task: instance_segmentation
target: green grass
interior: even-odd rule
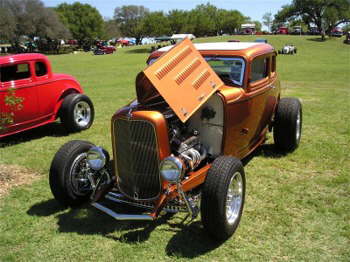
[[[29,185],[13,188],[10,194],[0,200],[0,261],[44,261],[48,260],[89,261],[142,261],[149,260],[168,261],[193,259],[197,261],[350,261],[350,160],[349,146],[350,142],[350,82],[349,75],[350,57],[349,46],[343,44],[341,38],[324,42],[312,41],[313,37],[285,36],[265,36],[278,50],[285,43],[293,43],[299,48],[296,56],[278,56],[278,69],[283,89],[283,96],[298,96],[303,104],[303,133],[300,147],[293,153],[285,156],[273,154],[271,137],[245,167],[247,182],[247,194],[244,213],[239,228],[231,239],[220,245],[210,240],[205,233],[198,219],[188,225],[181,225],[182,214],[168,218],[164,217],[153,223],[133,222],[118,222],[90,207],[75,210],[62,208],[53,200],[48,183],[48,171],[52,157],[62,144],[73,139],[89,140],[110,150],[110,118],[114,111],[135,97],[134,84],[136,74],[144,68],[149,48],[137,47],[119,49],[115,55],[95,56],[86,53],[50,56],[54,71],[72,74],[79,80],[95,104],[96,118],[92,128],[84,132],[67,136],[59,125],[44,127],[3,140],[0,150],[0,164],[18,164],[41,173],[43,177]],[[229,39],[251,40],[255,37],[234,36],[223,38],[223,42]],[[214,41],[218,39],[197,39],[197,41]]]

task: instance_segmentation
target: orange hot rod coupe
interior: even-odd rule
[[[111,130],[114,160],[110,160],[108,151],[89,142],[74,140],[63,145],[56,154],[51,165],[49,178],[51,190],[55,198],[65,206],[77,206],[89,201],[93,206],[119,220],[153,220],[165,212],[186,212],[193,219],[200,213],[204,227],[213,238],[223,240],[229,238],[237,228],[242,214],[245,197],[245,175],[241,160],[250,154],[265,141],[266,133],[272,130],[276,147],[287,152],[293,151],[299,144],[302,124],[302,110],[300,100],[293,98],[280,98],[280,85],[276,70],[276,52],[271,45],[263,43],[206,43],[193,45],[190,40],[186,39],[177,45],[162,48],[152,53],[147,62],[149,66],[136,77],[137,98],[114,114],[111,120]],[[139,213],[120,214],[110,207],[111,202],[127,204],[141,208]]]

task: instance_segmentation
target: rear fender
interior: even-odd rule
[[[61,95],[56,103],[56,105],[54,111],[55,119],[57,119],[60,115],[60,109],[65,97],[71,94],[77,94],[82,93],[79,90],[72,88],[65,90]]]

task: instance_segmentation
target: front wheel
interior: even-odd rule
[[[49,176],[49,181],[51,190],[56,200],[65,206],[79,206],[88,200],[92,192],[91,184],[87,176],[89,169],[87,163],[87,151],[95,145],[85,141],[73,140],[63,145],[56,154],[51,164]]]
[[[232,236],[239,224],[242,214],[245,197],[245,176],[243,167],[241,161],[237,158],[225,156],[219,156],[213,163],[208,173],[202,190],[201,205],[201,216],[204,227],[212,237],[220,241],[225,240]]]
[[[295,98],[282,98],[279,102],[277,108],[274,121],[273,130],[273,134],[274,140],[276,147],[286,152],[292,151],[297,148],[300,142],[302,126],[302,106],[299,100]]]
[[[94,118],[94,107],[91,101],[88,96],[81,94],[70,94],[64,98],[61,108],[60,116],[63,124],[66,129],[71,132],[78,132],[90,128],[93,122]]]

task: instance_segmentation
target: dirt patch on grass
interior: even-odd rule
[[[0,198],[7,194],[12,187],[28,184],[32,183],[32,181],[39,178],[40,176],[39,174],[22,167],[15,165],[4,165],[0,164]]]

